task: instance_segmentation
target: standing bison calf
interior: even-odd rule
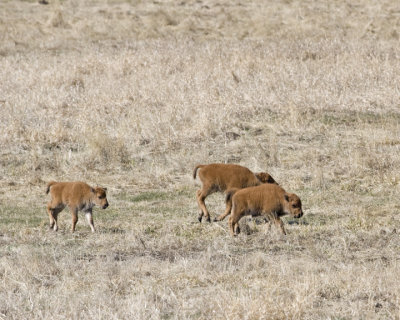
[[[289,214],[296,218],[299,218],[303,216],[301,201],[297,195],[290,193],[288,193],[278,185],[270,184],[264,184],[259,186],[247,188],[239,190],[238,189],[229,191],[226,198],[227,201],[232,201],[232,210],[228,224],[232,235],[236,236],[240,231],[238,223],[241,218],[246,215],[258,216],[262,215],[267,217],[270,225],[273,220],[275,225],[279,227],[283,234],[286,234],[283,223],[280,217]]]
[[[198,175],[202,183],[202,188],[197,191],[196,196],[201,212],[198,219],[201,222],[203,214],[210,223],[210,216],[205,204],[205,200],[207,196],[215,192],[228,192],[233,189],[239,189],[253,186],[257,186],[264,183],[271,183],[276,184],[275,180],[267,173],[263,172],[255,174],[247,168],[239,165],[231,164],[211,164],[207,165],[197,165],[194,170],[193,174],[193,178],[196,179],[197,171],[199,170]],[[222,221],[231,211],[231,203],[230,200],[226,202],[226,209],[224,213],[213,220],[217,221]]]
[[[59,213],[68,205],[70,209],[72,217],[72,226],[71,231],[74,232],[76,224],[78,220],[78,211],[82,211],[85,212],[86,218],[90,226],[92,232],[95,232],[92,214],[92,208],[97,205],[104,209],[105,209],[109,206],[106,195],[106,188],[97,187],[93,188],[83,182],[58,182],[52,181],[47,184],[46,194],[50,192],[51,198],[47,205],[47,210],[50,221],[50,229],[58,230],[57,219]]]

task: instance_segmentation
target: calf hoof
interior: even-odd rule
[[[202,217],[198,217],[198,220],[201,224],[202,221]]]
[[[208,216],[206,221],[210,223],[211,223],[211,220],[210,216]]]

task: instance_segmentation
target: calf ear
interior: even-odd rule
[[[285,193],[284,196],[285,199],[288,203],[289,201],[289,195]]]
[[[106,190],[107,192],[107,188],[103,188],[105,192]]]
[[[90,189],[92,193],[95,193],[95,189],[91,187]]]

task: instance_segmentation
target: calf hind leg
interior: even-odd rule
[[[237,236],[240,232],[239,222],[241,218],[245,215],[245,213],[244,209],[239,206],[238,206],[233,203],[232,206],[232,210],[231,215],[229,218],[228,224],[230,229],[230,232],[232,236]]]
[[[51,203],[48,203],[47,207],[47,211],[49,216],[49,222],[50,220],[49,228],[55,230],[53,231],[57,231],[58,230],[58,226],[57,222],[58,214],[66,207],[64,206],[52,207]]]
[[[47,211],[49,218],[49,229],[53,229],[54,225],[55,225],[55,221],[53,213],[53,209],[51,207],[49,203],[47,206]]]
[[[214,221],[221,221],[225,219],[227,215],[228,216],[231,212],[232,206],[232,202],[230,199],[226,204],[226,209],[224,213],[214,219]]]
[[[210,193],[209,191],[203,192],[204,189],[196,191],[196,195],[197,201],[201,212],[198,217],[199,222],[201,222],[204,214],[206,221],[211,222],[210,216],[205,204],[205,199]]]
[[[228,223],[231,235],[233,236],[237,236],[240,232],[240,226],[239,228],[238,220],[231,216],[229,219]]]
[[[75,208],[71,208],[72,221],[71,232],[74,232],[75,230],[76,225],[78,220],[78,210]]]
[[[240,229],[238,221],[235,226],[235,234],[238,235],[239,234],[241,230]]]

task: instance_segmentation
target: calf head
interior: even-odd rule
[[[299,218],[303,216],[302,206],[300,198],[295,194],[291,193],[285,193],[284,197],[286,202],[287,202],[285,207],[288,208],[284,211],[288,211],[286,213],[291,215],[296,218]]]
[[[95,204],[103,209],[105,209],[109,206],[106,195],[107,188],[95,187],[97,188],[92,188],[92,192],[94,193],[94,199],[93,201]]]
[[[258,172],[260,173],[255,173],[255,175],[260,182],[265,183],[277,184],[278,185],[276,181],[273,179],[271,175],[265,172]]]

